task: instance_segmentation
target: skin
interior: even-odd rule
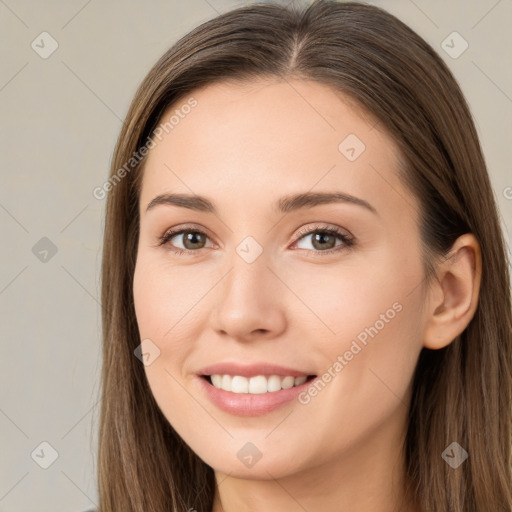
[[[146,162],[139,203],[140,233],[134,283],[135,308],[141,339],[151,338],[161,353],[145,370],[151,389],[162,412],[187,444],[215,471],[217,486],[213,512],[303,511],[308,510],[367,512],[420,511],[413,502],[398,506],[404,497],[404,458],[400,448],[404,436],[416,362],[422,347],[437,349],[449,344],[470,322],[478,300],[481,258],[477,240],[467,233],[453,247],[454,258],[438,263],[438,280],[426,288],[420,257],[418,202],[396,177],[398,146],[379,126],[338,91],[313,81],[277,79],[247,83],[217,83],[193,92],[198,105],[154,146]],[[267,361],[323,375],[361,332],[374,324],[396,302],[403,307],[307,405],[294,401],[268,414],[246,418],[220,411],[202,392],[196,373],[203,366],[222,361],[259,362]],[[307,191],[322,192],[342,191],[369,202],[378,214],[351,203],[323,204],[282,214],[272,207],[281,196]],[[159,194],[172,192],[205,195],[217,206],[217,215],[172,205],[159,205],[146,212],[147,204]],[[295,239],[300,229],[327,226],[340,228],[356,239],[351,248],[335,237],[338,251],[325,256],[311,234]],[[156,245],[166,230],[184,225],[207,232],[195,247],[178,234],[164,246]],[[254,238],[264,251],[253,263],[247,263],[235,250],[248,235]],[[350,134],[355,134],[367,148],[351,162],[337,147]],[[237,458],[237,453],[247,442],[253,443],[263,455],[250,469]],[[173,248],[189,248],[194,254],[176,255]],[[175,104],[163,118],[179,107]]]

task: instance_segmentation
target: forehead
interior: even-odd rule
[[[398,149],[394,141],[375,120],[344,94],[324,84],[312,81],[275,79],[247,82],[221,82],[198,89],[168,108],[160,120],[161,134],[146,160],[141,195],[142,209],[157,194],[174,191],[204,195],[227,194],[221,200],[243,196],[246,208],[253,198],[291,193],[334,188],[375,201],[384,201],[392,195],[395,201],[404,191],[396,173]]]

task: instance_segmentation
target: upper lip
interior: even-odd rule
[[[203,368],[199,370],[198,374],[210,376],[213,375],[234,375],[249,377],[261,375],[266,376],[276,375],[283,376],[291,376],[296,377],[314,375],[312,372],[305,372],[300,370],[265,362],[254,364],[242,364],[230,362],[221,362]]]

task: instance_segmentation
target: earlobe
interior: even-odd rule
[[[481,271],[482,267],[480,246],[474,235],[467,233],[458,238],[453,245],[448,257],[438,264],[436,271],[437,279],[433,282],[429,291],[429,299],[427,303],[424,337],[424,347],[435,350],[445,347],[463,332],[473,317],[477,307],[481,280]]]

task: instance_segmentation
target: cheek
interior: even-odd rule
[[[398,255],[391,248],[375,257],[346,259],[340,267],[317,267],[311,273],[289,268],[285,280],[289,286],[307,307],[302,309],[301,324],[305,338],[314,348],[319,363],[325,370],[324,376],[329,388],[327,402],[336,401],[342,396],[346,406],[352,409],[353,417],[369,414],[367,407],[379,398],[378,405],[373,412],[377,413],[378,407],[392,407],[398,396],[405,398],[421,347],[420,323],[422,303],[420,294],[422,278],[422,271],[419,258]]]
[[[203,413],[191,396],[187,389],[187,359],[194,346],[194,340],[198,339],[198,321],[195,307],[205,292],[204,283],[193,278],[198,274],[193,272],[192,267],[171,268],[169,264],[161,259],[152,259],[151,255],[141,254],[137,261],[134,276],[133,287],[135,311],[141,340],[150,339],[158,354],[149,365],[144,366],[149,385],[156,402],[166,418],[187,442],[192,442],[199,433],[195,432],[197,422],[190,422],[188,418],[196,418]]]
[[[292,310],[301,311],[300,322],[315,329],[320,346],[332,346],[338,349],[347,341],[357,338],[363,342],[367,339],[377,335],[383,340],[386,336],[380,335],[385,332],[391,333],[390,324],[402,324],[397,318],[406,316],[401,312],[406,309],[410,309],[409,314],[417,314],[417,308],[411,309],[415,296],[411,293],[421,281],[422,272],[419,263],[409,256],[400,258],[390,246],[376,252],[356,253],[349,255],[336,265],[306,265],[302,262],[295,262],[280,269],[283,280],[287,284],[287,288],[282,287],[282,293],[288,303],[298,305]]]
[[[141,341],[148,339],[156,346],[155,350],[158,355],[150,365],[145,366],[146,374],[156,400],[163,409],[171,414],[177,408],[186,410],[190,405],[190,397],[178,382],[184,384],[186,379],[190,379],[190,356],[197,348],[207,317],[207,294],[217,281],[211,272],[199,270],[193,265],[175,265],[161,257],[157,257],[147,253],[143,253],[138,257],[134,275],[133,288],[135,312]]]
[[[139,331],[142,338],[146,337],[157,340],[163,345],[163,349],[170,345],[170,341],[182,340],[191,336],[190,330],[199,324],[197,316],[198,306],[202,298],[213,284],[209,284],[208,279],[213,279],[207,273],[199,272],[192,266],[180,266],[172,265],[163,258],[154,258],[142,255],[138,260],[136,265],[133,284],[134,302]]]
[[[420,300],[419,293],[409,293],[411,288],[397,280],[386,285],[374,275],[356,279],[353,286],[348,286],[349,280],[344,281],[345,287],[339,291],[339,298],[335,301],[314,301],[310,303],[317,306],[316,312],[335,334],[322,325],[323,335],[313,340],[316,351],[321,351],[322,366],[323,370],[316,385],[311,385],[301,397],[301,406],[308,417],[313,418],[318,426],[314,452],[321,454],[327,460],[332,453],[340,453],[362,440],[370,438],[387,425],[405,422],[410,395],[412,378],[421,346],[418,326],[418,316]],[[284,444],[288,440],[284,437],[279,441]],[[321,331],[318,326],[311,333]]]

